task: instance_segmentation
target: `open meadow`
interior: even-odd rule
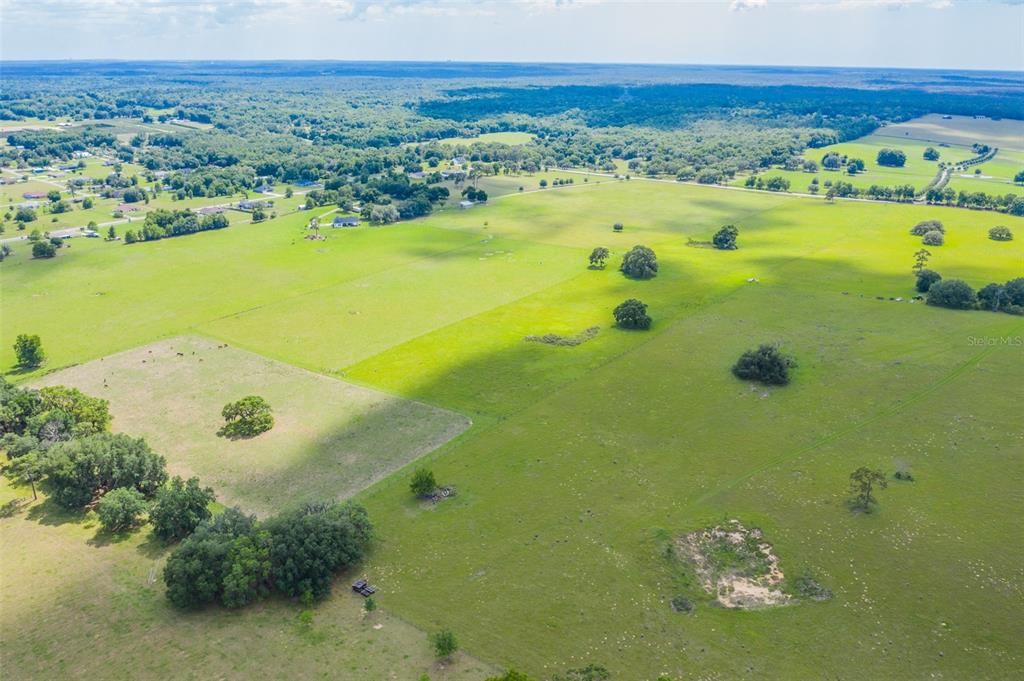
[[[1024,275],[1024,240],[992,242],[987,229],[1003,223],[1024,237],[1024,218],[952,208],[836,201],[637,180],[581,183],[569,187],[525,193],[390,226],[329,230],[325,241],[304,240],[305,214],[132,246],[86,239],[45,262],[17,251],[0,269],[0,365],[12,367],[15,334],[39,333],[50,358],[42,371],[10,375],[15,381],[69,383],[111,400],[115,429],[147,436],[175,472],[200,474],[227,502],[262,511],[320,494],[356,495],[368,508],[380,538],[360,572],[380,586],[381,631],[366,627],[343,583],[316,611],[311,630],[296,628],[295,609],[275,600],[252,609],[183,615],[169,609],[154,578],[164,557],[142,530],[117,542],[102,538],[92,517],[64,517],[42,500],[0,521],[5,575],[45,563],[41,589],[3,589],[4,659],[8,674],[157,679],[173,669],[183,677],[329,674],[354,664],[351,678],[483,678],[495,664],[541,675],[594,662],[626,679],[807,678],[1013,678],[1024,663],[1020,647],[1024,550],[1012,538],[1024,505],[1020,485],[1024,432],[1009,426],[1024,378],[1024,318],[1003,314],[946,310],[913,301],[912,254],[922,246],[907,230],[924,218],[944,221],[947,242],[933,251],[929,267],[977,287]],[[835,597],[747,611],[714,607],[665,551],[676,537],[732,518],[763,530],[790,579],[809,569]],[[281,412],[282,428],[249,442],[231,443],[213,435],[222,403],[258,387]],[[791,386],[751,388],[728,371],[741,351],[774,342],[798,360]],[[847,506],[848,475],[860,465],[913,472],[914,482],[891,481],[875,514],[852,513]],[[411,465],[381,476],[439,445],[420,459],[459,494],[434,505],[409,494]],[[431,668],[423,632],[441,627],[457,632],[464,650],[450,670]],[[617,271],[622,254],[636,243],[652,247],[660,263],[657,278],[636,282]],[[654,324],[647,332],[616,329],[610,310],[632,296],[648,304]],[[724,223],[739,227],[739,250],[719,252],[705,244]],[[525,336],[573,335],[593,327],[597,335],[574,347],[527,342]],[[587,257],[596,245],[611,249],[607,268],[587,268]],[[681,595],[697,604],[691,615],[675,612],[669,603]],[[217,662],[225,645],[240,666]],[[98,648],[126,652],[102,658],[87,655]],[[372,475],[350,469],[373,460]]]

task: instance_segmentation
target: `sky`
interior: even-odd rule
[[[0,0],[0,59],[146,59],[153,60],[284,59],[751,64],[1024,70],[1024,0],[631,0]]]

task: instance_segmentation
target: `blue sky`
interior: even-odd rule
[[[1024,0],[718,0],[645,2],[616,0],[125,0],[0,0],[0,56],[4,59],[303,59],[626,62],[883,66],[1024,70]]]

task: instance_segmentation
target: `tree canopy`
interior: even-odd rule
[[[737,237],[739,232],[738,228],[733,225],[725,225],[715,233],[712,241],[715,248],[723,250],[735,250],[737,247]]]
[[[234,402],[229,403],[223,408],[222,413],[225,423],[217,434],[230,439],[237,439],[254,437],[271,429],[274,423],[271,407],[265,399],[259,396],[251,395]]]
[[[647,305],[635,298],[631,298],[618,305],[613,311],[613,315],[617,326],[624,329],[636,329],[645,330],[650,328],[653,320],[647,313]]]
[[[627,277],[638,279],[649,279],[655,277],[658,272],[658,262],[655,253],[648,247],[641,245],[636,245],[624,255],[620,269]]]
[[[963,280],[955,279],[936,281],[929,288],[926,303],[930,305],[954,309],[972,309],[976,307],[977,301],[976,294],[972,287]]]

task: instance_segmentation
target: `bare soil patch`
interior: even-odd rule
[[[679,557],[691,563],[704,590],[714,596],[717,603],[725,608],[750,609],[786,605],[793,599],[781,589],[785,576],[771,544],[764,539],[762,531],[756,528],[748,529],[738,521],[733,520],[726,524],[696,531],[678,538],[675,544]]]

